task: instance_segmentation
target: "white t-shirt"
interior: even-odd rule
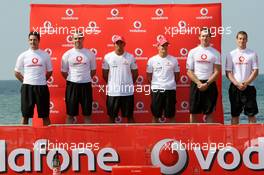
[[[40,49],[36,50],[35,50],[30,49],[20,54],[17,60],[15,68],[15,71],[18,72],[22,73],[24,77],[23,82],[23,84],[36,85],[45,85],[47,84],[46,77],[46,72],[48,72],[52,71],[52,66],[50,57],[48,53]]]
[[[158,55],[155,55],[148,60],[147,67],[147,72],[152,74],[151,89],[173,90],[176,90],[175,73],[176,72],[180,72],[179,66],[176,57],[170,56],[172,55],[167,55],[167,56],[163,58]]]
[[[258,63],[258,58],[257,54],[253,51],[249,49],[241,50],[237,48],[229,53],[226,58],[226,63],[225,67],[226,71],[232,71],[233,74],[235,79],[239,82],[241,83],[248,79],[253,69],[257,69],[259,68]],[[249,84],[252,85],[253,85],[253,83]]]
[[[133,55],[130,54],[126,52],[122,55],[121,56],[117,55],[114,51],[105,55],[104,60],[102,66],[103,69],[109,70],[107,88],[107,94],[110,96],[127,96],[132,95],[134,94],[134,90],[132,74],[131,70],[136,70],[137,68],[136,61]]]
[[[78,49],[73,48],[65,52],[62,58],[61,69],[62,72],[68,72],[68,75],[67,80],[72,82],[79,83],[85,83],[90,82],[92,81],[91,76],[91,70],[95,70],[96,68],[96,58],[93,52],[92,52],[86,48]]]
[[[208,80],[211,75],[213,74],[214,68],[214,64],[221,65],[220,53],[215,49],[212,47],[206,47],[198,46],[190,51],[187,58],[186,67],[189,70],[193,70],[195,75],[196,75],[199,80]]]

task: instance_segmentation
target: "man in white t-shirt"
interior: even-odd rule
[[[20,54],[17,60],[15,68],[15,75],[18,80],[23,83],[21,87],[21,102],[22,120],[22,124],[29,124],[29,118],[32,118],[34,114],[34,109],[35,105],[37,106],[38,116],[40,118],[42,118],[44,127],[45,126],[50,124],[49,112],[50,113],[49,107],[50,101],[50,95],[49,90],[47,85],[47,81],[52,74],[52,66],[50,56],[43,50],[39,49],[40,35],[39,33],[34,31],[29,33],[28,37],[28,41],[31,48]]]
[[[162,117],[169,118],[171,123],[175,123],[175,114],[176,108],[175,110],[176,100],[176,83],[179,78],[179,73],[180,71],[177,59],[174,57],[168,54],[168,47],[169,43],[166,38],[162,38],[158,41],[157,46],[158,50],[158,54],[152,57],[148,60],[147,67],[147,78],[151,86],[152,91],[151,96],[152,101],[151,104],[151,109],[153,116],[152,122],[156,122],[156,123],[160,121]]]
[[[62,58],[61,67],[61,72],[66,81],[66,88],[65,97],[67,116],[66,123],[69,124],[75,123],[76,118],[75,117],[79,115],[79,104],[81,104],[82,109],[82,113],[84,117],[84,123],[91,123],[92,104],[93,100],[92,91],[92,86],[91,84],[93,76],[96,74],[96,58],[94,54],[89,50],[83,47],[84,37],[83,33],[78,31],[73,35],[74,46],[75,47],[65,52]]]
[[[239,116],[244,109],[244,114],[248,116],[249,123],[256,123],[256,118],[255,116],[258,112],[258,108],[256,98],[256,90],[254,86],[253,82],[258,75],[258,68],[259,70],[258,62],[258,58],[257,54],[253,51],[247,48],[248,34],[244,31],[239,31],[236,36],[237,49],[234,50],[229,53],[226,58],[226,76],[231,82],[229,89],[229,96],[231,107],[231,113],[232,117],[231,124],[239,124]]]
[[[201,113],[205,115],[207,124],[214,122],[213,118],[212,113],[215,109],[218,93],[217,88],[216,81],[221,71],[221,61],[219,52],[217,50],[210,46],[211,34],[209,28],[202,28],[199,35],[200,45],[193,49],[189,52],[186,64],[187,72],[188,77],[191,79],[190,92],[190,123],[196,123],[197,114]]]
[[[120,109],[121,109],[122,117],[127,117],[129,123],[134,122],[133,114],[134,106],[134,86],[133,84],[137,78],[138,74],[138,70],[134,56],[124,50],[126,44],[124,38],[120,36],[116,35],[113,39],[114,47],[115,45],[115,50],[111,52],[106,54],[102,65],[103,73],[103,77],[107,84],[107,102],[106,100],[107,108],[107,112],[110,118],[110,123],[114,123],[118,115]]]

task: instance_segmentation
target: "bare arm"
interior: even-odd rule
[[[242,83],[243,84],[246,86],[253,82],[255,80],[259,73],[258,69],[253,69],[253,70],[247,80]]]
[[[178,82],[180,78],[180,72],[176,72],[174,73],[175,75],[175,82]]]
[[[61,73],[65,80],[66,80],[68,76],[68,72],[61,72]]]
[[[109,69],[102,69],[103,78],[107,84],[108,80]]]
[[[22,83],[23,83],[23,79],[24,79],[23,75],[19,72],[15,71],[15,77]]]
[[[221,69],[221,65],[215,64],[214,65],[214,72],[213,73],[209,78],[207,82],[209,83],[207,84],[210,84],[215,81],[217,80],[219,73],[220,75]]]
[[[147,79],[149,84],[151,84],[152,78],[152,73],[148,73],[147,71]]]
[[[96,70],[91,70],[90,74],[91,76],[92,79],[95,75],[96,73]]]
[[[198,85],[199,85],[203,84],[201,82],[194,73],[193,70],[188,70],[187,72],[187,76],[195,83]]]
[[[48,71],[50,72],[46,72],[46,80],[49,80],[50,76],[51,78],[52,72],[53,71]]]
[[[131,70],[133,81],[133,83],[135,83],[137,79],[138,75],[138,69],[133,69]]]

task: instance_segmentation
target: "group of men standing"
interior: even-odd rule
[[[207,123],[215,122],[212,114],[215,109],[217,100],[218,92],[216,82],[221,73],[221,58],[219,52],[210,45],[211,36],[209,28],[202,28],[199,35],[200,45],[191,50],[188,55],[186,64],[187,74],[191,81],[190,88],[190,122],[197,122],[197,114],[204,114]],[[36,104],[39,118],[43,118],[43,125],[50,125],[49,112],[49,91],[46,82],[52,74],[52,65],[49,55],[45,52],[39,49],[40,35],[36,32],[30,32],[28,36],[30,47],[28,50],[19,55],[15,68],[15,77],[22,82],[21,93],[22,124],[28,124],[28,120],[33,117],[34,107]],[[67,115],[66,123],[75,123],[75,118],[79,113],[79,103],[81,105],[85,123],[91,123],[92,103],[93,99],[91,82],[93,77],[96,73],[96,57],[91,51],[83,47],[84,37],[83,33],[78,31],[73,35],[74,47],[63,54],[61,64],[61,72],[66,81],[66,86],[65,99]],[[134,108],[134,89],[126,87],[132,87],[138,76],[138,67],[135,59],[132,54],[125,51],[125,47],[126,43],[124,38],[120,36],[113,37],[114,51],[106,54],[102,66],[103,77],[106,82],[108,87],[106,105],[110,123],[114,123],[121,109],[122,117],[127,117],[129,124],[134,122],[133,114]],[[258,59],[256,53],[246,48],[247,40],[247,32],[241,31],[236,36],[237,44],[237,48],[228,54],[226,58],[226,75],[230,82],[229,95],[231,106],[232,124],[239,124],[239,114],[244,110],[245,115],[249,115],[249,123],[255,123],[258,110],[256,99],[256,90],[253,83],[258,74]],[[167,118],[169,122],[175,123],[176,89],[179,78],[180,68],[176,57],[172,56],[168,52],[169,43],[167,39],[163,37],[158,41],[157,46],[158,53],[149,59],[147,63],[147,79],[151,85],[151,109],[153,117],[153,122],[159,122],[161,118]]]

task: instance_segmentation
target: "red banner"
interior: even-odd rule
[[[4,126],[0,127],[0,173],[12,174],[19,173],[44,174],[51,174],[52,170],[52,160],[56,151],[59,150],[59,156],[61,164],[61,169],[63,174],[94,174],[107,175],[111,174],[113,166],[155,166],[160,167],[163,174],[182,174],[186,175],[195,174],[235,174],[239,175],[244,174],[263,174],[264,168],[264,129],[263,125],[245,125],[235,126],[213,125],[165,125],[123,125],[96,126],[52,126],[40,128],[36,128],[24,126]]]
[[[180,80],[177,86],[177,103],[176,107],[177,111],[176,118],[177,122],[189,122],[189,80],[186,74],[186,58],[189,50],[195,47],[199,44],[198,35],[198,29],[202,27],[209,27],[213,36],[212,45],[221,53],[221,32],[217,31],[221,29],[221,4],[216,4],[180,5],[175,4],[161,5],[56,5],[49,5],[31,4],[30,29],[41,32],[41,48],[45,49],[50,55],[53,63],[54,71],[53,75],[48,82],[51,93],[51,117],[52,123],[65,123],[65,117],[66,117],[64,100],[65,82],[60,73],[61,62],[61,58],[64,52],[73,47],[72,38],[72,33],[77,30],[82,30],[85,35],[85,41],[84,46],[91,49],[97,55],[97,73],[93,80],[93,92],[94,98],[92,120],[95,123],[103,123],[108,121],[106,111],[105,103],[106,99],[105,90],[105,83],[102,78],[101,67],[102,60],[105,54],[113,50],[112,37],[117,34],[124,36],[127,43],[126,50],[135,55],[139,69],[139,77],[135,86],[135,109],[134,113],[136,122],[151,122],[150,101],[150,88],[146,80],[146,64],[148,59],[157,53],[157,48],[154,46],[161,35],[165,36],[171,44],[169,48],[170,54],[176,56],[180,65]],[[215,115],[216,122],[223,123],[223,118],[222,97],[220,92]],[[218,80],[218,91],[221,92],[221,75]],[[39,125],[38,119],[35,119],[34,124]],[[202,122],[205,120],[201,117],[198,121]],[[82,116],[77,120],[82,123]]]

